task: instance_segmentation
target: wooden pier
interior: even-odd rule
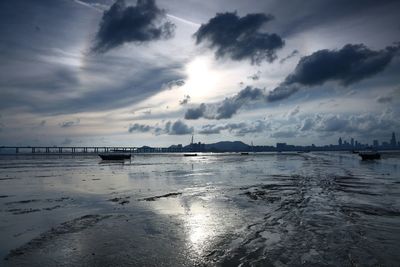
[[[50,147],[42,146],[0,146],[0,154],[74,154],[78,154],[83,155],[87,154],[110,153],[114,152],[121,153],[175,153],[184,152],[183,148],[148,147],[126,147],[92,146],[87,147],[85,146],[81,147],[69,146],[54,146]]]

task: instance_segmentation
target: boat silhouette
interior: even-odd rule
[[[120,160],[131,159],[131,154],[121,154],[113,153],[109,153],[107,154],[98,154],[101,159],[104,160]]]
[[[375,151],[368,151],[364,152],[360,152],[359,155],[362,159],[363,160],[372,160],[379,159],[381,158],[381,154]]]

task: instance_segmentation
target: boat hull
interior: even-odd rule
[[[381,157],[382,156],[378,153],[359,153],[359,155],[362,159],[363,160],[371,160],[380,159]]]
[[[99,157],[103,160],[122,160],[131,159],[131,154],[99,154]]]

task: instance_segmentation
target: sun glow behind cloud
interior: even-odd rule
[[[184,89],[185,93],[191,96],[191,98],[196,100],[196,102],[200,102],[205,100],[216,91],[218,86],[222,83],[220,76],[216,70],[212,68],[211,60],[205,57],[197,57],[187,65],[186,70],[188,77],[187,81],[183,89]]]
[[[146,106],[153,109],[155,115],[159,111],[165,112],[165,106],[170,111],[180,110],[182,107],[179,103],[186,95],[190,97],[190,103],[197,103],[221,100],[228,94],[234,93],[238,88],[238,84],[240,80],[238,77],[243,77],[245,73],[242,68],[239,68],[234,65],[229,69],[225,68],[225,64],[218,64],[211,56],[199,56],[188,62],[184,68],[184,74],[188,78],[184,79],[185,83],[183,86],[175,86],[169,89],[162,91],[140,103],[139,106]]]

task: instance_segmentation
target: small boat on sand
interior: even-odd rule
[[[194,157],[198,155],[195,153],[186,153],[185,152],[184,157]]]
[[[120,160],[131,159],[131,154],[121,154],[113,153],[109,153],[107,154],[99,154],[99,157],[103,160]]]
[[[363,160],[370,160],[379,159],[381,158],[381,154],[375,151],[370,151],[372,152],[360,152],[359,155],[362,159]]]

